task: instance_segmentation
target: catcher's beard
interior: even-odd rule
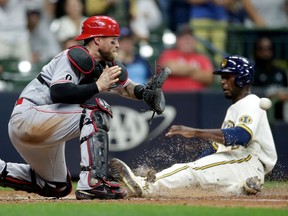
[[[112,50],[106,51],[102,49],[99,49],[99,52],[103,60],[110,62],[117,60],[116,59],[116,54],[113,54],[115,53],[110,51]]]

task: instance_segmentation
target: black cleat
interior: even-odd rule
[[[121,185],[115,182],[111,182],[106,180],[101,180],[97,185],[95,188],[88,190],[77,190],[75,191],[75,195],[77,200],[84,200],[103,199],[123,199],[127,194],[127,190],[119,186]]]

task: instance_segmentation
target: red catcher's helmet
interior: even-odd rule
[[[118,22],[112,18],[108,16],[94,16],[87,18],[83,23],[82,27],[82,31],[80,35],[75,38],[75,40],[82,40],[93,37],[100,36],[117,36],[117,38],[120,34],[120,30]]]

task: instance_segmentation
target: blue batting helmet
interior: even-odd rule
[[[239,87],[247,86],[253,84],[254,74],[254,66],[247,58],[240,56],[234,55],[226,57],[222,60],[220,68],[212,73],[220,75],[226,73],[236,74],[235,81],[235,85]]]

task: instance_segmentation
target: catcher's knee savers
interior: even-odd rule
[[[85,161],[89,161],[88,166],[81,165],[81,171],[90,171],[90,183],[91,185],[95,184],[91,182],[91,177],[97,179],[102,178],[100,179],[105,179],[107,175],[108,161],[109,141],[108,136],[108,132],[110,128],[110,119],[112,116],[112,111],[110,105],[106,103],[103,99],[96,98],[96,105],[92,106],[88,105],[81,105],[86,109],[91,109],[91,121],[83,124],[93,124],[94,130],[92,133],[85,137],[81,138],[80,144],[86,142],[87,148],[87,152],[81,152],[83,158],[88,157]]]
[[[45,197],[55,197],[57,198],[64,197],[71,193],[72,189],[72,184],[70,175],[68,172],[66,182],[57,182],[45,181],[45,184],[41,191],[42,192],[37,194],[44,196]]]
[[[54,197],[58,198],[67,196],[72,190],[72,184],[70,175],[68,172],[66,182],[58,182],[46,181],[42,178],[44,182],[44,186],[40,186],[36,183],[36,179],[39,178],[33,170],[30,170],[31,181],[28,181],[17,179],[8,175],[9,173],[7,170],[7,164],[4,169],[0,175],[0,186],[5,187],[9,187],[14,189],[17,190],[25,191],[29,193],[35,193],[42,196],[47,197]]]

